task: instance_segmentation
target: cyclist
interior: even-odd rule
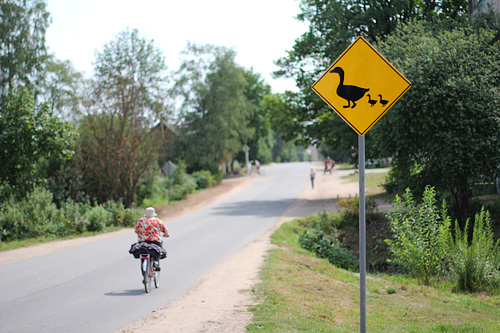
[[[170,236],[168,230],[165,225],[161,220],[156,217],[155,209],[152,207],[148,207],[145,212],[145,216],[139,219],[135,227],[135,231],[138,235],[138,241],[157,245],[163,248],[163,243],[161,235],[161,232],[163,232],[165,238]],[[160,258],[158,254],[157,256],[153,257],[154,261],[154,266],[155,270],[159,271],[160,269],[159,262]]]

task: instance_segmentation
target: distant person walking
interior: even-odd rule
[[[326,174],[326,172],[330,172],[331,175],[330,162],[330,157],[328,156],[329,157],[325,158],[324,163],[324,174]]]
[[[247,174],[249,175],[251,174],[251,170],[252,166],[250,160],[247,164]]]
[[[256,171],[259,176],[260,174],[260,167],[261,165],[259,161],[257,160],[255,160]]]
[[[311,168],[310,177],[312,188],[313,190],[314,188],[314,182],[316,173],[313,168],[312,170]]]

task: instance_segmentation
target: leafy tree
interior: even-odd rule
[[[0,105],[4,104],[4,99],[11,88],[19,86],[24,86],[31,90],[36,86],[38,77],[43,68],[43,64],[46,58],[45,35],[46,30],[49,24],[49,14],[46,9],[47,5],[45,0],[1,0],[0,5]]]
[[[94,95],[94,103],[91,108],[95,106],[98,112],[104,112],[110,114],[119,114],[123,127],[127,120],[154,120],[168,115],[168,109],[166,103],[168,79],[166,75],[167,69],[163,53],[155,44],[153,40],[148,40],[140,36],[139,31],[127,29],[116,35],[115,39],[104,46],[103,52],[97,52],[94,66],[95,74]]]
[[[267,95],[271,94],[271,88],[262,78],[259,73],[254,73],[253,70],[247,70],[243,73],[247,83],[245,91],[245,95],[250,104],[249,127],[253,129],[253,133],[252,134],[246,143],[250,148],[249,155],[251,160],[257,159],[262,163],[267,163],[271,161],[271,151],[272,143],[271,128],[268,116],[262,105],[264,100]],[[238,156],[238,160],[243,161],[244,159],[244,152],[241,151]]]
[[[93,85],[93,94],[88,107],[90,112],[82,121],[81,129],[82,137],[82,156],[84,163],[84,171],[90,187],[88,191],[101,202],[109,199],[122,200],[125,206],[133,204],[135,191],[140,177],[156,160],[157,149],[159,144],[159,132],[152,129],[152,121],[167,115],[166,100],[167,86],[166,67],[163,54],[153,41],[140,37],[137,30],[130,31],[127,29],[117,35],[115,39],[104,46],[103,51],[96,54],[95,69],[95,79]]]
[[[224,47],[188,45],[185,58],[178,73],[178,78],[175,89],[176,93],[184,98],[183,110],[185,137],[184,146],[186,162],[191,170],[208,170],[215,174],[218,172],[219,166],[231,159],[252,136],[253,130],[249,125],[249,121],[251,106],[245,93],[247,86],[244,69],[235,63],[235,52]]]
[[[85,192],[100,204],[109,200],[122,201],[125,206],[129,207],[134,201],[134,197],[140,177],[152,166],[156,165],[157,150],[160,140],[159,132],[150,131],[140,122],[127,121],[123,129],[117,116],[102,114],[95,114],[84,117],[81,121],[80,130],[81,135],[79,156],[77,154],[77,165],[81,166],[84,177]]]
[[[360,35],[374,43],[378,39],[386,39],[398,25],[413,19],[434,21],[433,22],[463,21],[466,16],[467,0],[453,0],[438,2],[431,0],[416,1],[408,0],[399,0],[388,2],[384,0],[363,0],[359,1],[343,0],[300,0],[300,7],[302,12],[297,16],[298,20],[309,24],[309,29],[301,36],[297,38],[295,44],[285,57],[276,62],[281,68],[275,75],[294,78],[300,93],[289,94],[285,100],[290,104],[289,112],[297,125],[286,127],[283,133],[287,138],[299,136],[300,142],[317,144],[326,140],[332,145],[341,146],[346,149],[357,145],[356,137],[340,118],[311,90],[311,86],[326,68]]]
[[[468,207],[471,196],[470,183],[478,180],[487,181],[495,179],[499,175],[500,157],[500,96],[498,88],[500,80],[500,42],[495,41],[496,32],[491,30],[475,31],[469,28],[451,31],[430,32],[427,24],[415,23],[407,26],[384,42],[377,44],[380,50],[412,83],[412,89],[381,120],[373,130],[380,150],[393,156],[395,184],[399,189],[411,187],[421,193],[426,184],[431,184],[441,191],[453,194],[453,207],[462,223],[468,218]]]
[[[59,60],[50,55],[45,63],[43,78],[38,87],[41,97],[47,102],[52,113],[68,119],[76,119],[81,116],[82,108],[82,95],[85,90],[83,77],[81,73],[75,70],[68,60],[64,61]]]
[[[25,89],[6,95],[5,105],[0,114],[0,160],[2,161],[0,169],[0,182],[4,182],[10,186],[14,193],[25,197],[30,191],[37,180],[34,176],[38,161],[43,158],[65,159],[72,155],[75,138],[74,132],[71,125],[62,121],[57,117],[52,115],[46,105],[35,105],[31,94]]]

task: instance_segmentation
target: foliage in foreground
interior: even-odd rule
[[[435,191],[428,186],[423,196],[421,206],[417,206],[409,188],[403,196],[403,200],[397,195],[394,204],[394,209],[388,213],[391,229],[394,236],[386,241],[394,257],[393,261],[401,266],[409,273],[414,276],[421,278],[424,284],[429,285],[431,277],[436,276],[442,267],[442,261],[445,255],[444,241],[445,239],[444,216],[440,213],[436,207]]]
[[[177,201],[186,199],[191,194],[198,190],[202,190],[219,184],[223,180],[224,172],[219,172],[214,175],[208,171],[202,170],[189,175],[186,171],[186,164],[182,161],[177,162],[177,168],[171,177],[162,177],[156,176],[156,170],[151,170],[151,173],[142,178],[137,190],[136,197],[136,204],[143,207],[152,206],[157,206],[170,204],[170,201]]]
[[[301,247],[316,254],[317,257],[322,258],[326,258],[332,264],[340,268],[353,271],[357,271],[360,266],[355,253],[343,247],[339,239],[339,234],[335,227],[330,227],[329,234],[322,229],[328,223],[328,215],[326,211],[321,214],[312,223],[312,229],[308,229],[300,236],[299,241]]]
[[[492,290],[500,288],[500,253],[499,240],[494,241],[489,214],[486,210],[482,209],[480,213],[476,214],[471,241],[469,242],[470,236],[468,232],[469,228],[469,220],[467,220],[466,225],[463,232],[455,221],[455,232],[453,238],[451,228],[448,228],[448,235],[449,253],[455,257],[451,260],[449,269],[454,280],[456,290],[474,292],[486,290]]]
[[[475,29],[466,25],[448,32],[435,26],[421,23],[413,23],[403,27],[385,41],[377,44],[378,50],[412,82],[412,87],[378,124],[373,133],[378,149],[386,156],[392,156],[393,172],[389,184],[396,192],[403,192],[408,186],[419,197],[427,184],[432,184],[441,193],[447,192],[452,195],[447,204],[462,224],[469,217],[469,205],[471,197],[470,182],[493,182],[499,172],[500,158],[500,142],[497,137],[500,130],[500,95],[497,90],[500,77],[500,43],[498,39],[498,28],[490,30]]]
[[[327,260],[318,258],[311,253],[301,248],[298,242],[299,236],[303,233],[308,217],[285,223],[272,236],[272,242],[278,246],[270,252],[261,272],[262,282],[254,288],[260,303],[251,309],[254,314],[253,321],[247,328],[249,332],[295,332],[302,331],[325,332],[354,332],[359,330],[359,277],[355,274],[333,266]],[[367,327],[370,332],[496,332],[500,322],[498,315],[500,297],[484,294],[461,294],[451,293],[448,288],[434,288],[420,285],[419,281],[401,275],[387,276],[369,275],[367,279]]]
[[[0,219],[1,241],[15,241],[29,238],[62,237],[81,234],[86,231],[102,232],[105,227],[116,226],[133,226],[142,213],[143,210],[125,209],[122,203],[110,202],[100,206],[95,206],[85,203],[78,203],[71,201],[64,202],[59,209],[53,202],[53,196],[49,191],[37,187],[26,199],[16,200],[12,197],[0,206]]]
[[[455,229],[451,229],[451,219],[447,214],[444,202],[440,214],[436,205],[435,190],[428,186],[425,190],[421,204],[417,205],[409,189],[402,198],[397,196],[394,205],[394,210],[390,212],[388,216],[393,237],[387,241],[395,262],[400,265],[410,274],[422,280],[428,286],[432,278],[451,280],[454,284],[454,291],[494,291],[500,289],[500,256],[499,239],[495,243],[489,213],[483,209],[475,217],[472,238],[469,234],[469,219],[463,231],[455,221]]]

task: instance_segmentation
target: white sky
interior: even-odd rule
[[[201,44],[211,44],[233,48],[237,53],[237,63],[262,75],[266,82],[272,86],[273,92],[280,93],[286,90],[296,90],[294,80],[272,79],[271,73],[279,69],[273,62],[286,55],[286,51],[291,49],[295,40],[308,28],[294,18],[300,12],[297,0],[137,0],[48,0],[48,10],[53,18],[46,34],[46,40],[50,53],[54,53],[58,59],[71,61],[75,68],[88,76],[92,75],[95,51],[102,51],[103,45],[114,39],[115,35],[128,27],[139,31],[142,37],[153,40],[162,50],[166,58],[166,63],[169,70],[176,70],[180,63],[180,52],[184,50],[188,41]]]

